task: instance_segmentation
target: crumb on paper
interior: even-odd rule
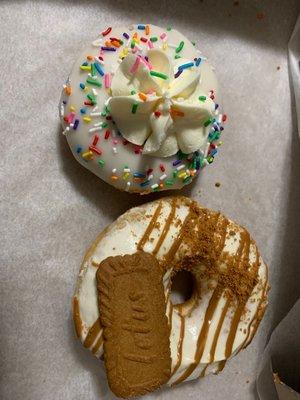
[[[220,182],[216,182],[215,185],[215,187],[220,187],[221,185],[221,183]]]
[[[277,70],[280,70],[282,68],[279,66],[277,66]]]
[[[263,12],[258,12],[256,16],[257,19],[260,20],[264,19],[265,15]]]

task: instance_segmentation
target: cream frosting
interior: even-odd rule
[[[195,268],[195,276],[201,297],[196,307],[191,307],[187,304],[180,306],[173,306],[170,297],[170,278],[172,267],[172,262],[164,277],[164,282],[167,305],[167,314],[171,327],[170,341],[172,364],[172,374],[168,384],[177,383],[220,371],[223,367],[227,359],[236,354],[250,343],[261,319],[266,305],[266,296],[268,288],[268,270],[258,251],[257,247],[252,238],[249,242],[248,255],[248,261],[250,268],[257,264],[257,283],[242,309],[233,332],[234,319],[239,313],[238,307],[228,304],[224,291],[212,307],[217,281],[197,278],[197,271],[201,270],[201,265]],[[79,311],[82,327],[79,335],[81,340],[97,357],[101,356],[103,351],[100,327],[94,340],[87,344],[88,334],[99,317],[95,276],[98,264],[107,257],[135,253],[138,248],[138,244],[144,236],[149,224],[156,217],[155,223],[143,245],[143,250],[150,253],[154,253],[159,261],[163,261],[180,235],[182,225],[189,214],[192,202],[188,199],[177,198],[175,210],[172,198],[167,198],[146,204],[128,211],[115,222],[98,238],[86,257],[81,269],[75,294],[79,304]],[[221,256],[232,255],[237,256],[243,239],[247,234],[246,230],[232,221],[227,220],[225,240]],[[199,345],[198,340],[206,329],[207,335],[202,342],[204,346],[199,359]],[[170,223],[167,233],[161,242],[161,237],[168,219]],[[177,248],[176,257],[180,257],[184,243]],[[220,225],[224,223],[224,217],[220,216]],[[226,268],[226,262],[222,268]],[[173,216],[170,221],[171,212]]]
[[[84,166],[108,183],[122,190],[144,193],[168,189],[178,189],[192,181],[200,169],[213,161],[218,149],[222,126],[223,117],[216,102],[219,96],[217,81],[212,68],[206,59],[186,37],[174,29],[168,30],[152,25],[143,26],[133,25],[129,27],[109,28],[87,47],[76,62],[62,92],[59,110],[64,133],[75,158]],[[156,72],[166,75],[166,80],[150,74]],[[133,68],[136,62],[139,64],[137,69]]]

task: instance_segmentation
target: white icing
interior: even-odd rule
[[[214,102],[209,98],[211,89],[218,99],[217,81],[209,63],[202,56],[200,65],[183,71],[179,77],[174,79],[173,74],[183,62],[192,61],[199,56],[191,42],[179,32],[173,29],[167,33],[167,38],[161,39],[161,34],[166,33],[163,29],[150,24],[150,36],[138,30],[135,25],[132,31],[125,27],[113,28],[108,35],[96,40],[87,47],[75,63],[73,69],[62,93],[59,110],[63,130],[75,158],[84,166],[105,181],[119,189],[137,192],[180,188],[191,181],[200,167],[194,168],[189,172],[191,161],[197,158],[201,159],[201,168],[207,164],[206,155],[197,156],[192,152],[199,147],[200,154],[204,154],[207,144],[207,134],[213,130],[212,125],[199,127],[207,115],[213,114],[214,118],[218,118],[213,109]],[[150,76],[148,70],[143,74],[144,68],[139,68],[132,82],[128,83],[128,69],[138,55],[144,56],[148,54],[153,64],[172,78],[166,81]],[[186,153],[192,153],[189,159],[184,156],[181,162],[185,172],[178,177],[173,174],[177,167],[172,164],[180,159],[176,153],[179,147]],[[145,90],[155,88],[157,93],[144,102],[136,95],[129,97],[129,90]],[[141,41],[138,45],[141,50],[130,48],[131,40],[123,37],[124,32],[131,36],[136,32],[142,37],[146,37],[147,43]],[[114,51],[100,50],[111,37],[122,39],[124,44]],[[169,109],[171,105],[187,114],[183,117],[170,118]],[[176,48],[181,41],[185,42],[180,54],[181,58],[175,60],[175,49],[167,44],[174,43]],[[105,106],[111,108],[116,124],[102,115]],[[84,101],[90,101],[86,96],[91,94],[98,103],[93,106],[84,105]],[[153,43],[154,49],[149,51],[149,37],[158,37],[158,41]],[[96,63],[102,74],[96,71],[96,75],[92,76],[91,65]],[[132,102],[138,102],[137,114],[131,114]],[[157,108],[163,114],[157,119],[152,111]],[[111,88],[105,88],[106,74],[111,82]],[[93,77],[101,87],[86,82]],[[159,180],[163,172],[168,176],[164,181]],[[124,144],[124,137],[137,144],[130,143]],[[198,97],[203,94],[205,101],[199,101]],[[88,70],[83,69],[86,61]],[[97,142],[91,151],[95,139]],[[130,172],[123,172],[128,167]],[[71,94],[66,93],[70,88]]]
[[[152,232],[149,239],[145,245],[143,250],[152,253],[161,234],[167,218],[171,210],[170,199],[163,199],[130,210],[120,217],[116,222],[111,225],[109,230],[98,243],[92,254],[85,262],[82,268],[78,285],[75,295],[78,299],[80,314],[83,323],[84,329],[81,339],[84,341],[86,333],[98,316],[95,274],[96,269],[92,262],[99,263],[109,256],[131,254],[137,251],[137,244],[142,237],[160,201],[163,203],[157,226]],[[185,317],[185,326],[182,347],[182,357],[180,366],[174,375],[169,379],[169,384],[174,383],[186,370],[190,365],[194,363],[198,337],[203,323],[205,312],[213,291],[207,280],[197,281],[201,288],[201,299],[197,307],[191,311],[191,315]],[[220,315],[224,306],[225,298],[221,296],[209,326],[209,330],[202,357],[198,366],[186,380],[197,379],[204,369],[205,375],[218,370],[218,362],[226,359],[225,350],[229,330],[232,320],[233,308],[228,308],[218,339],[213,361],[210,360],[210,349]],[[230,357],[236,353],[246,344],[245,340],[249,329],[252,333],[252,320],[256,313],[261,299],[265,292],[265,286],[267,279],[267,268],[260,256],[260,263],[258,273],[258,282],[247,302],[245,308],[246,312],[239,322]],[[188,206],[183,204],[176,208],[175,217],[156,257],[160,260],[166,255],[180,231],[180,225],[177,221],[183,222],[188,214]],[[172,328],[170,336],[170,341],[172,364],[173,370],[178,360],[178,344],[180,335],[181,321],[177,308],[174,306],[171,314]],[[241,239],[241,234],[245,229],[231,221],[228,225],[224,251],[235,254]],[[251,243],[249,260],[250,264],[256,262],[256,246]],[[167,297],[170,280],[170,269],[164,276],[165,293]],[[235,233],[234,239],[228,234],[232,229]],[[170,302],[168,302],[166,313],[169,317]],[[96,355],[101,357],[101,350]]]

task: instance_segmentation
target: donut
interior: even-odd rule
[[[106,182],[121,190],[139,193],[146,193],[168,189],[179,189],[190,183],[203,167],[212,163],[221,143],[220,139],[226,117],[221,111],[218,103],[219,91],[215,73],[207,60],[186,37],[173,28],[164,29],[153,25],[133,25],[125,27],[108,28],[101,32],[98,38],[88,45],[75,63],[71,72],[63,87],[59,108],[59,112],[64,134],[74,156],[78,162]]]
[[[116,263],[122,265],[118,258],[135,256],[140,252],[145,253],[156,260],[162,272],[160,280],[165,294],[165,313],[167,317],[169,329],[169,342],[171,362],[169,375],[165,383],[173,385],[221,371],[230,358],[249,345],[253,338],[265,311],[267,303],[268,283],[268,270],[254,241],[247,230],[221,214],[203,207],[193,200],[179,196],[160,199],[129,210],[110,225],[100,234],[87,252],[80,270],[73,301],[73,316],[76,332],[83,345],[99,358],[103,357],[103,340],[103,327],[106,323],[101,318],[101,308],[97,300],[100,290],[106,291],[108,286],[96,278],[107,262],[116,258]],[[193,278],[191,297],[181,304],[172,304],[172,282],[175,276],[183,270]],[[154,260],[140,262],[144,268],[147,264],[152,271]],[[125,298],[124,287],[119,295],[121,305]],[[135,277],[127,285],[135,284]],[[153,288],[153,294],[161,289]],[[105,305],[110,308],[110,301]]]

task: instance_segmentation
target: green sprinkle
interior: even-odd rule
[[[98,162],[98,163],[102,168],[105,164],[104,160],[99,159]]]
[[[125,43],[121,40],[119,40],[120,45],[123,45]]]
[[[97,72],[95,71],[97,71],[94,64],[95,63],[91,64],[91,72],[92,76],[95,76]]]
[[[200,159],[200,164],[201,168],[206,164],[205,161],[205,159],[203,158]]]
[[[188,177],[185,177],[183,181],[185,184],[190,182],[192,179],[190,176],[186,176]]]
[[[212,123],[212,118],[210,118],[204,122],[204,126],[206,127]]]
[[[199,96],[198,100],[199,98],[199,100],[204,102],[206,100],[206,96]]]
[[[101,116],[104,117],[108,116],[107,115],[107,114],[104,110],[102,113],[101,111]]]
[[[181,56],[177,54],[175,55],[175,59],[177,59],[181,58]]]
[[[184,46],[184,42],[182,40],[179,45],[175,50],[176,53],[182,52],[180,51],[182,50]]]
[[[194,42],[192,42],[193,46],[196,46],[196,43]]]
[[[82,70],[87,71],[91,71],[91,66],[85,65],[81,65],[80,68]]]
[[[93,104],[97,104],[97,101],[95,96],[91,93],[90,92],[87,96],[87,97]]]
[[[169,25],[166,29],[167,31],[171,31],[172,29]]]
[[[179,171],[175,170],[173,172],[173,178],[177,178],[178,172]]]
[[[102,84],[99,80],[95,79],[89,77],[88,79],[87,77],[87,82],[90,84],[100,87],[102,87]]]
[[[166,182],[165,182],[167,186],[171,186],[175,183],[174,182],[173,180],[166,180]]]
[[[107,122],[103,122],[102,124],[102,128],[106,128],[108,125],[108,123]]]
[[[130,46],[132,50],[135,46],[135,42],[133,39],[131,42],[131,45]]]
[[[132,111],[131,109],[133,115],[134,114],[135,114],[137,110],[138,106],[137,102],[136,104],[135,102],[132,106]]]
[[[136,93],[135,89],[134,91],[133,89],[131,92],[131,95],[135,95]]]
[[[151,42],[155,42],[159,39],[156,37],[151,37],[150,40]]]
[[[151,70],[150,73],[151,76],[153,76],[166,80],[168,79],[168,76],[165,74],[155,71]]]
[[[208,159],[207,160],[210,165],[214,160],[214,157],[210,156],[206,158]]]

